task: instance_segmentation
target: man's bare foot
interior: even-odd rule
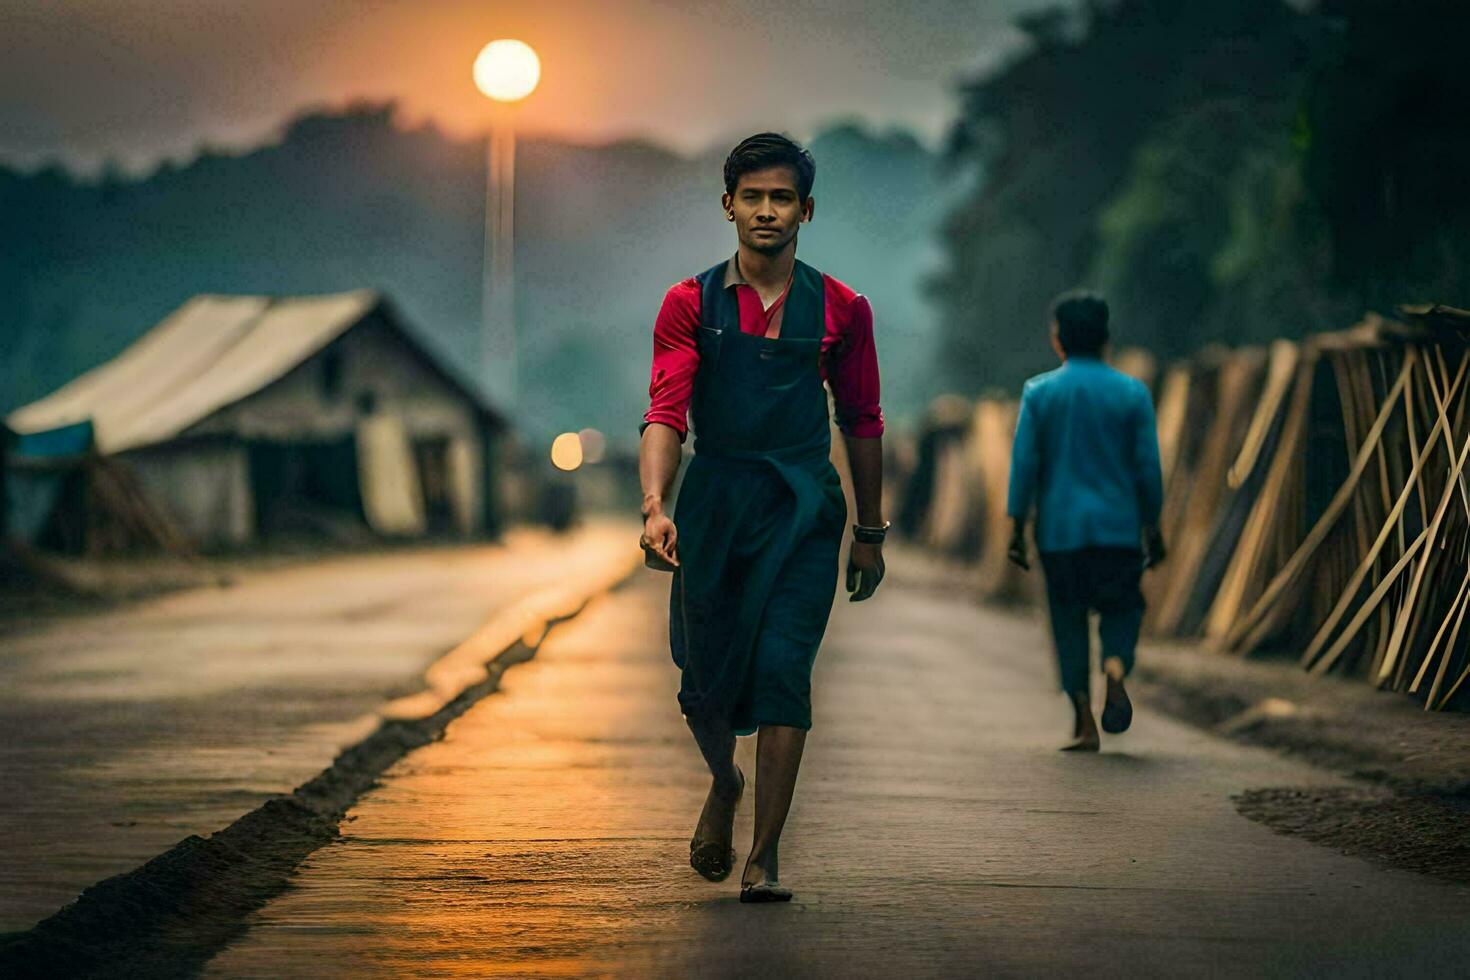
[[[1109,680],[1105,705],[1101,717],[1102,730],[1110,734],[1117,734],[1127,731],[1131,724],[1133,713],[1132,705],[1122,680]]]
[[[739,900],[743,903],[766,903],[789,902],[793,897],[793,893],[790,889],[780,886],[776,881],[763,881],[752,885],[742,885]]]
[[[1090,733],[1076,738],[1072,741],[1060,747],[1058,751],[1069,752],[1098,752],[1100,748],[1100,737],[1095,730]]]
[[[1107,690],[1105,703],[1101,718],[1102,730],[1110,734],[1122,733],[1130,727],[1133,713],[1132,705],[1125,688],[1122,676],[1114,677],[1110,672],[1106,684]]]
[[[764,883],[773,884],[777,882],[779,865],[776,847],[771,847],[763,854],[758,854],[753,850],[748,857],[742,877],[742,888]]]
[[[702,876],[711,881],[723,881],[732,872],[735,856],[732,844],[734,819],[744,788],[744,775],[736,767],[735,772],[737,781],[732,786],[728,781],[714,780],[708,794],[690,845],[690,865]]]
[[[1074,709],[1074,724],[1073,741],[1061,747],[1059,751],[1084,752],[1094,752],[1100,749],[1100,736],[1091,711],[1090,693],[1078,692],[1070,695]]]

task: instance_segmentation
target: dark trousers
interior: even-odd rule
[[[1102,658],[1117,657],[1122,663],[1125,674],[1131,672],[1145,604],[1139,587],[1143,566],[1142,552],[1135,548],[1090,548],[1040,553],[1046,580],[1049,613],[1058,663],[1060,688],[1069,695],[1089,692],[1089,612],[1098,612]]]

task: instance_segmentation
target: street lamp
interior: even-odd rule
[[[517,397],[517,351],[514,306],[513,239],[515,140],[512,106],[535,90],[540,78],[540,61],[534,50],[522,41],[502,38],[485,45],[474,62],[473,75],[477,89],[496,103],[487,150],[487,173],[482,285],[482,359],[487,378],[502,378],[499,393],[508,407],[514,407]]]

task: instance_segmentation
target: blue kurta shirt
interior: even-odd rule
[[[1008,515],[1027,518],[1034,504],[1037,510],[1036,543],[1041,552],[1065,551],[1091,547],[1139,547],[1143,527],[1158,523],[1162,500],[1162,479],[1154,411],[1148,387],[1094,358],[1071,357],[1061,368],[1032,378],[1024,386],[1011,460]]]

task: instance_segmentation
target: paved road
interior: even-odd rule
[[[210,963],[211,976],[514,975],[814,976],[1051,975],[1074,969],[1091,976],[1456,975],[1470,959],[1465,889],[1379,868],[1264,829],[1237,815],[1230,794],[1252,786],[1330,784],[1332,777],[1141,712],[1134,729],[1093,758],[1056,753],[1068,710],[1053,691],[1041,625],[896,584],[866,606],[839,605],[817,672],[816,724],[782,855],[783,877],[798,893],[791,906],[740,906],[734,884],[708,885],[686,868],[687,840],[707,784],[676,711],[660,620],[667,580],[648,573],[554,632],[534,661],[509,671],[501,689],[454,723],[444,740],[409,755],[349,815],[340,841],[310,856],[287,891],[251,918],[249,931]],[[749,794],[736,828],[742,851],[749,837]],[[749,773],[752,745],[740,747]]]
[[[271,796],[288,792],[327,766],[341,748],[372,731],[385,698],[422,690],[424,667],[475,631],[494,612],[587,567],[605,565],[613,549],[628,550],[629,529],[596,523],[564,538],[530,530],[511,533],[503,545],[428,549],[338,558],[242,575],[233,587],[192,590],[0,639],[0,911],[0,932],[30,927],[100,879],[131,869],[188,835],[218,831]]]

